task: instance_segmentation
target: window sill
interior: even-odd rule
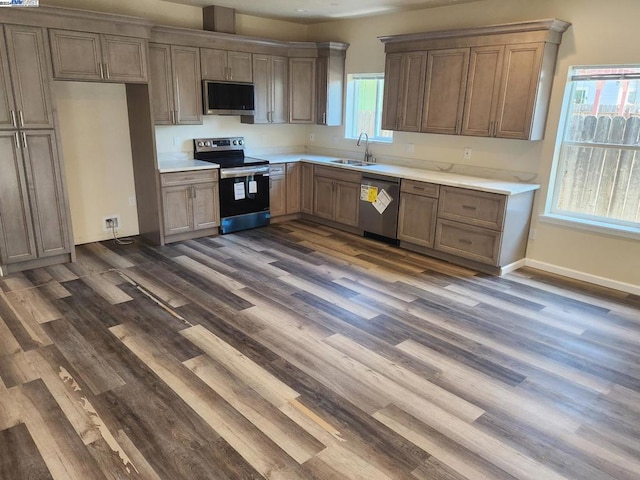
[[[376,139],[369,139],[369,144],[391,144],[393,143],[393,139],[386,140]],[[346,136],[344,140],[352,140],[357,141],[359,137],[350,137]]]
[[[631,239],[640,240],[640,228],[635,228],[626,226],[609,224],[590,220],[582,219],[555,214],[548,213],[539,216],[539,222],[562,226],[611,236]]]

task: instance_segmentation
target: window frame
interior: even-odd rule
[[[617,64],[613,65],[579,65],[569,67],[564,93],[561,111],[556,138],[554,152],[544,213],[540,218],[542,222],[575,227],[585,230],[629,238],[640,238],[640,221],[636,222],[609,217],[565,210],[558,208],[559,198],[562,185],[562,179],[559,175],[559,170],[563,163],[562,153],[563,149],[571,146],[610,149],[617,149],[621,151],[640,151],[640,144],[635,145],[572,141],[568,139],[570,117],[573,113],[572,106],[574,95],[578,88],[573,83],[582,80],[600,79],[605,80],[617,80],[614,76],[605,74],[581,75],[575,73],[580,70],[637,69],[639,73],[629,75],[625,78],[632,80],[640,80],[640,64]]]
[[[374,134],[369,136],[370,143],[383,143],[388,144],[393,143],[393,131],[387,131],[391,132],[390,136],[380,136],[379,134],[382,130],[382,111],[384,95],[384,73],[359,73],[357,74],[347,74],[347,85],[345,99],[345,124],[344,135],[345,139],[353,140],[357,140],[361,132],[355,130],[356,128],[354,119],[356,111],[355,106],[355,100],[357,97],[357,80],[378,80],[376,95],[376,104]]]

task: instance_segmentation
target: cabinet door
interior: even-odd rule
[[[17,127],[17,117],[12,88],[9,73],[9,68],[6,53],[6,49],[2,26],[0,26],[0,130],[7,129],[13,129]]]
[[[223,50],[203,48],[200,49],[201,62],[202,78],[209,80],[228,80],[227,69],[227,52]]]
[[[530,137],[532,121],[544,49],[544,43],[536,44],[508,45],[505,48],[504,61],[504,67],[502,75],[494,136],[503,138],[526,139]]]
[[[58,30],[51,29],[49,33],[50,37],[54,79],[80,80],[88,81],[93,80],[102,80],[104,75],[100,43],[100,35],[95,33]]]
[[[300,168],[301,172],[301,212],[308,214],[313,214],[314,194],[314,181],[313,164],[302,163]]]
[[[270,57],[263,55],[253,55],[253,70],[255,90],[255,113],[252,119],[253,123],[260,124],[269,123],[271,114],[270,109],[270,90],[271,86],[270,73]]]
[[[382,120],[382,129],[389,130],[396,130],[399,126],[399,105],[401,101],[400,95],[402,90],[401,82],[402,62],[403,54],[388,54],[386,57]]]
[[[425,72],[427,60],[427,56],[426,52],[412,52],[404,55],[402,61],[400,102],[398,108],[398,112],[399,122],[397,128],[398,130],[414,132],[420,131],[421,126],[425,79]]]
[[[301,209],[301,163],[288,163],[286,167],[286,213],[289,214],[299,213]]]
[[[174,80],[174,87],[175,123],[186,125],[202,124],[202,85],[200,67],[199,49],[193,47],[175,46],[171,46],[172,73]]]
[[[329,126],[341,126],[343,121],[343,106],[345,63],[345,55],[322,57],[317,59],[317,67],[318,71],[317,76],[318,82],[316,86],[317,94],[316,116],[318,124]]]
[[[335,221],[350,226],[357,226],[359,219],[360,189],[360,184],[351,183],[351,182],[336,181],[335,198]]]
[[[31,211],[21,149],[21,140],[16,132],[0,132],[0,189],[0,264],[14,263],[31,260],[37,257],[33,231]]]
[[[324,177],[314,176],[313,201],[313,215],[330,220],[334,220],[335,181]]]
[[[194,229],[192,225],[194,217],[193,212],[192,189],[190,184],[185,186],[178,186],[162,188],[162,195],[164,226],[164,232],[166,236],[188,232]]]
[[[269,180],[270,188],[270,213],[272,217],[280,216],[286,214],[286,175],[278,175],[276,176],[271,176]]]
[[[227,62],[230,74],[230,80],[241,82],[253,82],[252,61],[252,57],[251,53],[243,52],[237,52],[229,51],[227,54]]]
[[[194,230],[200,230],[220,226],[219,203],[218,182],[211,183],[197,184],[192,186],[193,194],[193,220]]]
[[[146,55],[147,47],[145,39],[138,38],[108,35],[102,37],[104,67],[105,71],[104,73],[107,80],[115,82],[134,83],[146,83],[148,78],[147,73],[147,60]]]
[[[19,126],[26,128],[53,128],[53,117],[50,99],[49,74],[44,38],[43,29],[36,27],[5,25],[6,40],[10,70],[14,92]]]
[[[289,123],[314,123],[315,119],[316,85],[316,58],[291,58],[289,61]]]
[[[289,116],[288,93],[288,58],[284,57],[272,57],[271,62],[271,78],[272,82],[271,89],[271,123],[284,124],[288,123]]]
[[[402,193],[400,200],[399,212],[398,235],[398,239],[426,247],[433,248],[434,244],[438,199],[419,195],[408,194]]]
[[[465,96],[469,59],[469,48],[464,48],[431,51],[428,53],[422,126],[421,131],[430,133],[451,134],[456,134],[460,133]]]
[[[463,117],[462,134],[476,136],[493,136],[494,122],[498,100],[500,82],[504,51],[504,46],[471,47],[467,89]]]
[[[23,151],[25,161],[27,180],[29,186],[36,245],[39,258],[71,252],[71,236],[69,230],[67,197],[64,188],[63,174],[59,160],[54,131],[29,131],[22,133],[26,147]]]
[[[150,88],[153,118],[155,124],[162,125],[173,124],[175,112],[174,109],[174,94],[171,61],[171,49],[169,45],[153,44],[149,44],[149,51],[150,81]]]

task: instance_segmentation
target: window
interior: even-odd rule
[[[561,140],[557,150],[555,181],[550,213],[619,228],[640,229],[640,98],[637,94],[640,87],[640,66],[621,66],[617,67],[577,67],[570,70],[563,112]]]
[[[361,132],[366,132],[371,141],[392,142],[394,132],[381,129],[383,90],[384,92],[384,74],[359,74],[355,75],[348,75],[347,92],[347,109],[345,127],[345,138],[357,139]]]

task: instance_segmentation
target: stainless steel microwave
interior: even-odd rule
[[[255,102],[255,90],[254,83],[229,82],[203,80],[203,93],[204,113],[210,115],[253,115]]]

